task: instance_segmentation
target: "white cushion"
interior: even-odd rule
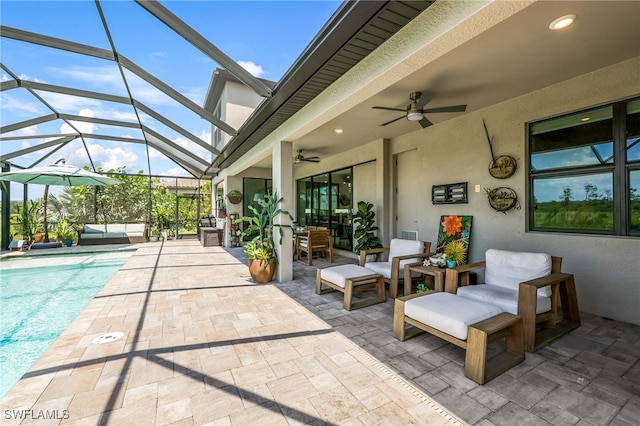
[[[518,291],[490,284],[480,284],[478,285],[462,286],[457,289],[457,295],[464,298],[485,303],[489,303],[497,306],[506,312],[517,315],[518,305]],[[538,292],[537,299],[536,314],[549,311],[551,308],[551,301],[550,297],[541,296]]]
[[[467,340],[468,326],[501,313],[502,309],[494,305],[482,303],[444,292],[440,292],[414,298],[405,302],[405,316],[411,318],[462,340]]]
[[[539,253],[519,252],[490,249],[485,254],[486,263],[485,283],[494,285],[517,291],[520,283],[526,281],[549,275],[551,271],[552,260],[550,255],[543,253]],[[548,286],[538,290],[539,296],[549,297],[552,289]]]
[[[424,243],[421,241],[393,238],[390,243],[389,256],[389,261],[391,261],[393,257],[400,256],[415,254],[419,254],[424,252]],[[405,263],[415,263],[421,260],[418,258],[401,261],[401,267]]]
[[[346,265],[342,265],[321,269],[321,278],[338,286],[344,288],[346,284],[346,279],[352,279],[368,275],[374,274],[375,272],[355,264],[348,264]]]
[[[107,224],[106,227],[106,231],[109,233],[126,233],[126,225],[124,224]]]
[[[105,231],[105,225],[101,224],[85,224],[83,233],[91,234],[104,233]]]
[[[126,233],[130,235],[141,235],[144,233],[146,226],[145,224],[131,223],[125,225]]]
[[[389,279],[391,278],[391,270],[392,262],[368,262],[364,264],[364,268],[365,268],[381,275],[383,275],[384,278]]]

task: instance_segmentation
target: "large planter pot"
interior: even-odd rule
[[[270,259],[266,267],[263,260],[252,260],[252,259],[247,262],[249,262],[249,271],[252,278],[254,282],[263,284],[271,282],[276,271],[276,263],[274,259]]]

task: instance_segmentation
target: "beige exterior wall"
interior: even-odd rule
[[[415,205],[420,211],[418,229],[420,238],[436,242],[439,218],[446,214],[472,215],[474,219],[471,238],[470,261],[481,260],[487,248],[545,252],[563,257],[563,270],[575,274],[580,306],[583,311],[640,325],[640,242],[638,238],[526,232],[526,174],[525,169],[526,123],[544,118],[590,107],[640,94],[640,57],[482,110],[469,113],[452,120],[390,140],[391,155],[416,148],[422,164],[420,170],[407,171],[421,181],[423,190],[416,194]],[[390,202],[381,212],[380,203],[386,196],[378,191],[381,172],[392,170],[392,161],[385,157],[382,141],[377,141],[332,158],[327,158],[312,167],[296,170],[295,179],[345,166],[345,158],[371,162],[354,168],[354,201],[364,198],[375,202],[378,221],[383,213],[389,220]],[[514,176],[504,180],[492,178],[487,171],[491,156],[482,123],[483,117],[494,140],[494,153],[513,155],[518,161],[518,168]],[[521,208],[504,214],[494,211],[488,204],[484,191],[474,192],[475,184],[485,188],[508,186],[517,191]],[[431,185],[456,182],[469,182],[469,204],[431,205]],[[386,242],[393,233],[387,226],[386,235],[380,235]],[[392,200],[393,188],[389,184],[386,197]]]

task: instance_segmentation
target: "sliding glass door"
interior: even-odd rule
[[[349,168],[304,178],[297,181],[297,224],[305,226],[309,225],[326,227],[331,230],[331,234],[334,238],[334,247],[348,250],[352,250],[352,169]]]

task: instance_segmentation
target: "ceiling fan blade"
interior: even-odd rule
[[[403,112],[407,110],[406,108],[397,108],[378,106],[373,106],[372,109],[377,109],[395,111],[401,111]]]
[[[426,113],[436,113],[457,112],[462,112],[466,111],[467,104],[464,105],[457,105],[441,107],[431,108],[425,109],[421,112]]]
[[[318,157],[307,157],[303,158],[303,161],[312,162],[316,163],[320,162],[320,158]]]
[[[432,100],[434,99],[436,95],[434,92],[428,91],[423,91],[421,96],[418,102],[417,103],[417,108],[420,109],[422,108]]]
[[[381,126],[385,126],[397,121],[405,118],[406,116],[407,115],[402,115],[404,116],[401,116],[385,123],[379,125]]]
[[[422,118],[424,119],[419,120],[419,122],[422,128],[425,128],[432,125],[433,123],[425,117]]]

